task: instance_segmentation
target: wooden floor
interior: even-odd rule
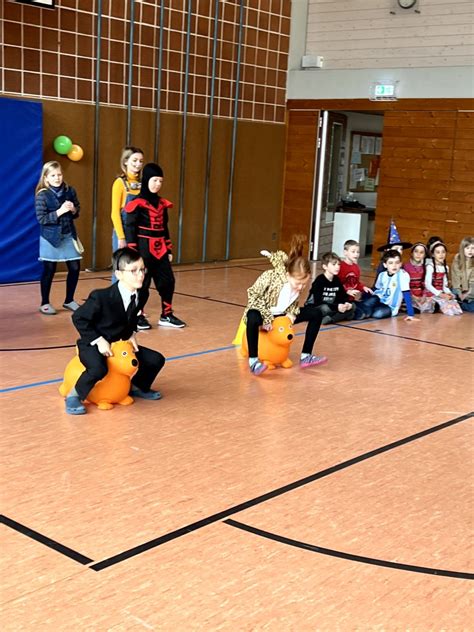
[[[246,299],[246,289],[266,266],[259,261],[187,266],[177,269],[176,314],[190,325],[184,330],[153,329],[139,334],[141,343],[159,350],[169,359],[155,386],[164,393],[161,402],[138,401],[132,406],[101,412],[91,404],[87,416],[67,416],[58,389],[63,369],[74,353],[75,331],[66,311],[52,317],[39,315],[39,284],[1,286],[2,494],[2,630],[170,630],[296,631],[317,630],[472,630],[473,424],[473,316],[423,315],[417,323],[396,319],[322,328],[315,350],[329,356],[328,365],[312,369],[277,369],[256,379],[231,343]],[[91,289],[109,284],[106,273],[82,273],[76,299],[83,300]],[[154,292],[146,310],[154,324],[159,316],[159,299]],[[54,283],[52,303],[59,307],[64,299],[64,281]],[[301,334],[293,343],[292,356],[297,360],[302,342]]]

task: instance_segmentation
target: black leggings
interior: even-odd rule
[[[302,322],[308,322],[305,334],[305,337],[302,349],[302,353],[308,354],[312,353],[313,347],[321,326],[322,316],[321,312],[312,306],[306,306],[301,309],[299,314],[295,320],[295,324]],[[263,323],[261,313],[255,309],[250,309],[247,313],[247,326],[246,330],[249,353],[249,357],[258,357],[258,338],[259,330]]]
[[[41,305],[47,305],[50,301],[50,292],[54,275],[57,267],[57,262],[47,261],[43,261],[43,271],[40,282],[41,290]],[[68,273],[66,281],[66,297],[64,303],[69,303],[73,301],[75,292],[79,278],[80,268],[80,260],[72,260],[66,262],[68,269]]]
[[[153,278],[156,289],[160,295],[162,303],[162,315],[166,316],[172,313],[172,302],[175,286],[175,279],[172,267],[166,254],[162,259],[148,258],[144,259],[147,270],[143,285],[144,289],[149,289]]]

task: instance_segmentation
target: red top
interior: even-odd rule
[[[361,283],[360,278],[361,273],[360,268],[357,264],[349,264],[342,260],[341,262],[339,274],[338,275],[346,292],[354,289],[358,290],[362,292],[365,286]],[[353,300],[353,297],[349,296],[349,300]]]

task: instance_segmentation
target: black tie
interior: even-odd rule
[[[130,298],[130,302],[127,308],[126,313],[128,321],[130,321],[132,317],[132,315],[136,307],[136,294],[132,294]]]

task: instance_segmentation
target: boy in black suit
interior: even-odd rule
[[[145,275],[144,263],[139,253],[129,248],[122,248],[113,253],[113,266],[118,282],[104,289],[94,290],[83,305],[74,312],[72,319],[81,336],[77,342],[78,352],[80,360],[85,367],[75,386],[66,397],[66,412],[75,415],[84,414],[86,410],[82,402],[98,381],[105,377],[108,371],[106,358],[112,356],[111,343],[120,340],[129,340],[134,348],[139,364],[139,368],[131,383],[131,396],[152,400],[161,399],[161,393],[150,388],[157,375],[165,363],[165,357],[158,352],[138,345],[135,336],[137,329],[138,314],[148,299],[148,290],[141,289]]]

